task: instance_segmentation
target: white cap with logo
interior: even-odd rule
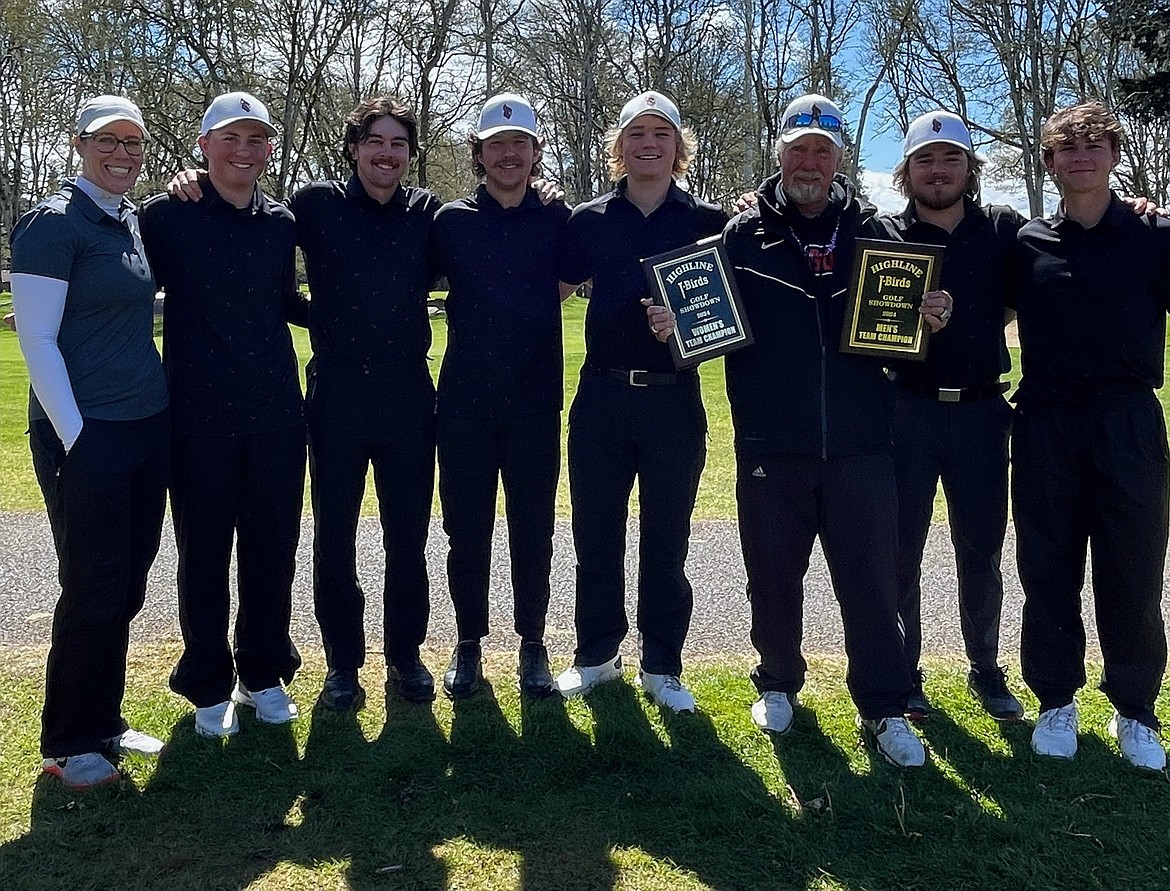
[[[618,129],[623,130],[636,118],[644,114],[652,114],[667,120],[676,130],[681,131],[682,125],[679,109],[673,101],[661,93],[654,91],[647,91],[636,96],[628,101],[621,110],[619,118]]]
[[[270,136],[277,136],[277,130],[273,125],[267,108],[260,100],[248,93],[236,91],[223,94],[215,98],[204,113],[201,126],[201,136],[207,136],[210,132],[236,122],[247,120],[254,121],[262,125]]]
[[[500,93],[488,99],[482,110],[476,130],[475,137],[482,140],[505,131],[517,131],[538,138],[536,117],[532,106],[524,97],[514,93]]]
[[[101,95],[88,100],[79,110],[76,129],[77,135],[88,135],[116,121],[127,121],[139,127],[144,137],[149,136],[140,110],[135,103],[123,97],[112,95]]]
[[[930,144],[941,143],[956,146],[974,154],[973,141],[969,130],[964,121],[956,114],[941,110],[935,110],[919,116],[910,123],[906,133],[903,145],[903,157],[908,158],[919,149]]]
[[[839,148],[843,148],[843,136],[844,118],[840,110],[833,101],[820,94],[807,94],[792,101],[786,108],[782,119],[781,140],[785,144],[793,142],[805,135],[813,134],[827,138]]]

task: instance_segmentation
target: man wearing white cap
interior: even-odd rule
[[[941,285],[953,296],[958,310],[954,320],[933,339],[925,362],[892,361],[889,374],[896,386],[893,434],[893,458],[898,487],[898,596],[906,659],[914,682],[905,713],[913,720],[926,720],[930,710],[919,665],[922,638],[920,569],[938,482],[942,479],[956,559],[961,627],[970,666],[967,686],[996,720],[1015,721],[1023,715],[1022,706],[1006,686],[1004,669],[998,666],[1000,617],[1003,594],[1000,561],[1007,520],[1008,450],[1011,411],[1003,395],[1009,385],[999,377],[1011,367],[1004,336],[1009,258],[1024,220],[1013,208],[976,205],[982,161],[975,153],[970,132],[961,117],[937,109],[917,117],[906,130],[902,160],[894,171],[894,183],[910,201],[903,213],[880,218],[890,239],[945,246]]]
[[[171,676],[171,687],[194,703],[196,733],[214,738],[237,733],[236,703],[252,707],[261,722],[282,723],[297,718],[298,710],[283,689],[301,663],[289,634],[292,586],[303,499],[306,439],[299,376],[288,323],[307,324],[307,312],[295,283],[295,224],[290,211],[264,194],[257,183],[272,152],[271,137],[277,134],[264,103],[247,93],[231,92],[215,98],[204,114],[198,144],[208,164],[200,203],[187,203],[163,194],[145,203],[142,213],[143,240],[164,293],[164,354],[173,405],[171,504],[178,550],[178,598],[185,650]],[[229,644],[230,572],[233,538],[236,546],[239,605],[233,645]]]
[[[438,385],[437,438],[440,495],[444,527],[449,539],[448,581],[456,616],[458,642],[443,681],[444,691],[454,699],[472,695],[483,685],[480,640],[488,631],[488,588],[498,479],[503,479],[514,602],[514,628],[521,641],[518,668],[521,691],[535,697],[555,692],[543,639],[548,605],[556,493],[560,459],[560,415],[563,399],[563,367],[558,262],[569,212],[561,200],[546,204],[528,182],[538,174],[542,145],[533,108],[523,96],[506,92],[489,98],[469,139],[472,168],[484,180],[471,196],[445,204],[436,215],[430,241],[431,268],[449,281],[446,309],[448,341]]]
[[[626,518],[632,486],[638,480],[640,547],[637,620],[640,642],[640,686],[657,704],[676,712],[694,711],[696,701],[681,681],[681,653],[692,613],[693,594],[685,573],[691,515],[705,458],[706,421],[696,371],[675,371],[668,349],[646,325],[647,286],[639,260],[718,234],[727,220],[723,210],[682,190],[675,181],[688,169],[695,146],[693,135],[683,127],[677,106],[663,94],[650,90],[627,101],[606,140],[613,191],[575,208],[570,219],[561,279],[573,285],[592,278],[593,286],[585,321],[586,356],[569,419],[568,457],[574,540],[577,558],[576,625],[578,642],[573,665],[556,679],[556,686],[565,697],[580,695],[621,676],[620,646],[629,628],[624,606]]]
[[[828,97],[812,94],[795,99],[784,112],[778,152],[780,171],[760,185],[756,206],[735,217],[723,236],[753,328],[754,345],[726,357],[726,378],[736,442],[739,523],[752,613],[752,640],[761,658],[751,677],[761,695],[752,708],[752,719],[765,731],[783,735],[793,724],[793,705],[807,669],[801,653],[803,582],[815,538],[820,538],[841,607],[849,665],[846,681],[859,712],[859,724],[889,762],[905,768],[924,764],[924,748],[902,715],[909,682],[897,624],[895,575],[896,497],[889,451],[891,386],[878,359],[838,351],[855,238],[875,234],[871,208],[862,206],[849,182],[836,176],[843,152],[843,114]],[[952,304],[946,292],[930,292],[919,307],[933,330],[945,325]]]

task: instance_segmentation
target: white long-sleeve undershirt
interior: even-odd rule
[[[13,273],[11,280],[13,304],[19,342],[26,362],[33,391],[68,453],[79,436],[84,423],[72,389],[65,362],[58,345],[58,337],[65,307],[68,282],[53,278],[25,273]]]

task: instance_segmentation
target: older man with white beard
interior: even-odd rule
[[[862,205],[849,183],[837,175],[843,152],[843,115],[829,98],[808,94],[792,102],[785,111],[778,153],[780,171],[760,185],[756,205],[729,223],[724,239],[753,329],[755,345],[726,357],[726,376],[736,440],[739,521],[752,613],[752,640],[761,657],[751,676],[760,695],[751,712],[763,730],[782,735],[792,726],[794,698],[803,685],[807,665],[801,654],[803,581],[815,537],[820,537],[841,607],[849,666],[846,680],[859,712],[859,724],[886,760],[900,767],[922,766],[926,758],[922,744],[902,715],[910,680],[898,627],[895,577],[896,501],[893,468],[889,453],[892,391],[879,359],[838,352],[855,238],[880,234],[871,208]],[[943,327],[950,313],[951,298],[944,292],[930,292],[919,307],[933,330]]]

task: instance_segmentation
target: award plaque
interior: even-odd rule
[[[671,310],[676,317],[676,329],[667,341],[676,368],[684,369],[751,344],[752,338],[733,275],[720,236],[714,236],[685,247],[641,260],[654,302]]]
[[[941,246],[857,238],[854,261],[840,346],[841,352],[920,361],[926,357],[930,328],[918,310],[924,293],[937,289],[945,249]]]

